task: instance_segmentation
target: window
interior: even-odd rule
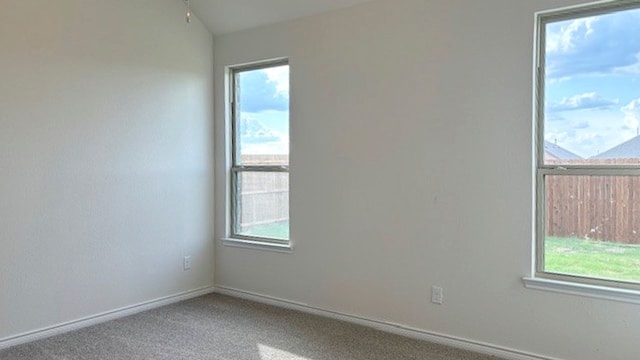
[[[231,148],[232,156],[230,198],[231,202],[230,231],[233,239],[273,245],[287,245],[289,241],[289,67],[286,60],[232,68],[230,73],[231,127]]]
[[[584,284],[591,286],[640,290],[640,35],[640,1],[614,1],[538,15],[536,141],[536,277]]]

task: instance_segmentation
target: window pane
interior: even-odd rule
[[[262,69],[241,71],[236,74],[237,94],[237,117],[236,122],[237,132],[236,136],[237,156],[236,161],[238,165],[288,165],[289,161],[289,65],[283,65]]]
[[[640,73],[640,30],[640,8],[595,16],[548,23],[545,28],[544,131],[544,163],[549,164],[586,164],[595,165],[616,163],[621,158],[626,163],[640,164]]]
[[[550,175],[545,177],[546,210],[544,248],[544,272],[583,276],[595,278],[640,282],[640,176],[580,176]]]
[[[289,174],[285,172],[257,172],[243,171],[237,173],[236,220],[235,229],[236,234],[255,237],[272,238],[284,240],[289,240]]]

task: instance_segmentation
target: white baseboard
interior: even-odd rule
[[[560,360],[558,359],[532,354],[521,351],[490,344],[457,337],[427,331],[408,327],[403,325],[391,323],[323,309],[296,302],[228,287],[224,286],[216,286],[214,292],[221,294],[299,311],[361,325],[390,333],[462,349],[493,356],[508,360]]]
[[[204,287],[140,303],[97,314],[79,319],[36,330],[0,339],[0,350],[14,346],[68,332],[134,314],[189,299],[215,292],[213,287]]]

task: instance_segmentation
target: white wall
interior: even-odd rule
[[[183,4],[177,0],[25,0],[0,2],[0,339],[129,305],[213,284],[213,174],[212,37],[198,21],[186,25]],[[187,273],[182,270],[183,255],[193,255],[193,269]]]
[[[481,342],[562,359],[637,359],[637,335],[640,331],[640,319],[637,305],[525,289],[520,278],[530,274],[532,214],[532,65],[534,12],[580,2],[576,0],[542,0],[534,1],[488,0],[481,1],[381,0],[356,7],[273,26],[216,37],[215,49],[216,79],[216,124],[217,178],[224,179],[223,155],[225,130],[222,95],[224,66],[289,55],[291,67],[291,232],[295,247],[292,255],[228,247],[216,242],[216,284]],[[429,304],[430,286],[435,284],[444,287],[445,305]],[[216,203],[216,238],[224,236],[224,203]],[[224,182],[216,182],[217,198],[224,197]]]

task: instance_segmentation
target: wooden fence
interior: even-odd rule
[[[570,237],[575,237],[630,244],[640,244],[640,176],[573,176],[559,175],[557,176],[547,176],[545,181],[546,195],[546,217],[545,227],[547,236]],[[580,160],[576,163],[585,164],[586,162],[602,164],[638,163],[638,159],[632,160]],[[566,160],[562,164],[569,164]]]

